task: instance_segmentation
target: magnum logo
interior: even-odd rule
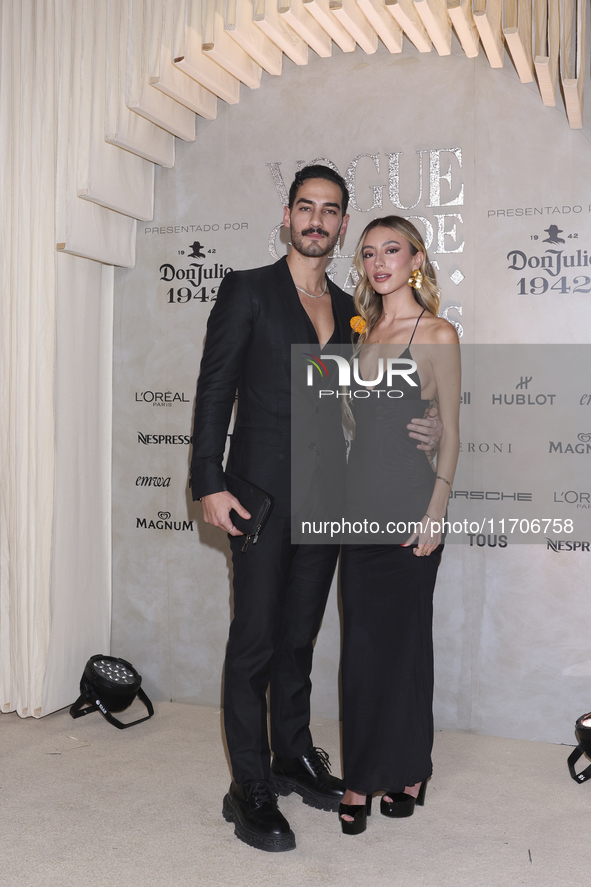
[[[581,433],[577,435],[579,443],[574,444],[568,443],[549,441],[549,453],[572,454],[587,454],[591,453],[591,433]]]
[[[136,529],[150,529],[194,532],[193,520],[186,521],[186,520],[177,521],[173,520],[170,512],[164,511],[158,512],[156,520],[145,518],[136,518]]]

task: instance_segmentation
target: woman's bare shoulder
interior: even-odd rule
[[[456,329],[450,322],[443,318],[425,314],[424,317],[425,322],[420,321],[423,326],[419,342],[438,344],[458,344],[459,341]]]

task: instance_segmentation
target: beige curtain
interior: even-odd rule
[[[187,80],[180,90],[188,103],[206,98],[209,116],[215,115],[215,96],[172,66],[171,51],[173,13],[185,8],[173,0],[0,0],[0,375],[0,711],[39,717],[73,702],[86,660],[94,653],[109,653],[111,604],[111,465],[113,265],[134,265],[137,219],[150,220],[153,214],[154,162],[169,166],[174,162],[174,137],[195,139],[195,111],[163,92],[178,75]],[[159,62],[159,82],[153,85],[149,54],[165,37],[168,43]]]
[[[48,0],[41,2],[6,0],[0,5],[0,233],[0,491],[0,709],[38,717],[72,702],[86,658],[93,653],[108,649],[110,625],[110,429],[113,268],[55,252],[55,200],[58,120],[61,115],[59,81],[68,47],[64,4]]]
[[[152,2],[143,0],[0,0],[0,295],[0,711],[39,717],[73,702],[86,659],[96,652],[109,652],[111,591],[111,418],[113,265],[132,266],[135,260],[136,219],[149,220],[153,216],[154,160],[170,166],[174,158],[174,139],[168,117],[185,128],[181,136],[194,139],[195,113],[149,84],[147,51],[162,30],[162,3],[155,4],[160,16],[152,16]],[[126,97],[126,88],[137,80],[142,85],[137,95]]]
[[[55,253],[50,235],[54,228],[55,108],[55,12],[53,3],[3,2],[0,11],[0,210],[3,223],[0,230],[1,319],[0,407],[2,428],[0,474],[2,508],[0,534],[0,699],[3,711],[18,710],[22,715],[43,713],[42,686],[50,629],[51,533],[54,503],[54,439],[55,281]]]

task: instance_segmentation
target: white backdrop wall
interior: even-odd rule
[[[450,57],[424,56],[407,43],[401,55],[393,57],[382,48],[369,60],[358,52],[311,60],[303,69],[284,59],[282,79],[264,77],[261,89],[244,94],[239,105],[220,107],[216,122],[199,121],[196,144],[179,144],[174,170],[157,170],[155,220],[138,224],[136,268],[115,270],[113,462],[113,602],[112,653],[130,659],[143,675],[149,696],[219,706],[223,657],[231,606],[230,566],[225,535],[204,525],[186,487],[193,400],[208,312],[225,269],[250,268],[273,261],[270,250],[285,254],[285,236],[275,229],[281,221],[282,193],[300,164],[326,158],[351,179],[355,187],[349,233],[330,270],[337,282],[351,291],[350,254],[363,225],[376,215],[396,212],[414,219],[430,239],[448,318],[462,325],[464,343],[586,343],[591,321],[590,295],[572,285],[536,295],[540,287],[507,266],[510,250],[539,255],[551,224],[583,249],[591,234],[591,152],[588,129],[569,131],[562,108],[544,109],[534,84],[524,87],[511,67],[493,72],[483,56],[468,60],[455,44]],[[447,546],[436,591],[435,631],[436,669],[435,717],[437,727],[571,743],[575,718],[591,706],[591,655],[588,648],[591,612],[586,600],[590,553],[514,544],[489,536],[479,545]],[[335,582],[317,645],[313,674],[313,710],[316,715],[338,716],[339,625]],[[481,446],[482,460],[496,458],[500,484],[509,440],[463,441]],[[589,407],[579,406],[581,431],[589,431]],[[591,380],[575,379],[580,396],[591,391]]]
[[[344,171],[367,145],[381,165],[379,172],[371,158],[360,157],[358,186],[362,191],[375,175],[384,176],[386,155],[406,146],[400,162],[401,192],[386,177],[373,183],[358,207],[369,209],[383,184],[382,201],[413,206],[435,225],[446,201],[446,179],[442,178],[443,196],[419,196],[420,179],[413,181],[411,156],[418,166],[416,148],[437,185],[437,158],[452,160],[451,187],[459,185],[457,152],[438,154],[448,144],[432,139],[448,129],[439,119],[427,137],[412,145],[412,137],[393,148],[390,105],[396,100],[389,86],[426,93],[441,71],[430,40],[443,57],[459,54],[444,16],[436,23],[403,23],[405,38],[378,0],[336,3],[327,14],[324,2],[295,0],[279,15],[274,0],[267,1],[255,24],[250,16],[250,0],[0,0],[0,236],[2,434],[0,447],[0,710],[39,717],[74,700],[83,663],[91,653],[107,649],[110,623],[110,443],[112,265],[130,267],[135,263],[137,220],[149,223],[153,217],[154,164],[171,167],[175,161],[175,137],[190,143],[197,136],[200,153],[209,128],[202,123],[221,112],[214,166],[237,167],[232,142],[227,157],[224,132],[231,140],[253,129],[253,120],[261,113],[261,133],[271,128],[264,110],[266,98],[252,102],[244,84],[256,90],[260,85],[262,68],[275,75],[286,72],[285,89],[274,82],[272,156],[282,159],[287,180],[310,146],[332,156]],[[513,18],[518,6],[507,1],[475,4],[474,23],[469,2],[447,7],[468,59],[479,52],[475,22],[488,57],[480,56],[474,88],[494,93],[497,109],[484,120],[487,98],[452,83],[439,107],[451,109],[476,95],[480,138],[493,126],[493,149],[500,141],[495,130],[503,116],[507,121],[503,148],[492,155],[485,144],[488,183],[493,159],[504,157],[508,143],[514,159],[499,171],[508,189],[529,199],[532,174],[527,164],[539,135],[546,147],[538,172],[543,168],[544,194],[558,200],[586,180],[580,140],[557,134],[561,129],[580,127],[585,70],[584,0],[536,0],[534,38]],[[183,585],[170,554],[168,573],[151,590],[155,610],[160,606],[170,623],[151,632],[154,644],[162,644],[159,669],[170,694],[171,675],[183,676],[181,693],[208,699],[215,684],[226,630],[227,578],[216,548],[221,540],[199,529],[202,588],[196,598],[192,573]],[[473,695],[466,681],[483,673],[471,646],[474,633],[461,633],[469,645],[459,658],[452,631],[452,655],[442,657],[437,705],[447,699],[451,721],[478,725],[483,699],[471,714]],[[547,637],[545,609],[533,619],[528,581],[524,580],[523,613],[554,656],[562,643],[563,657],[548,666],[544,657],[543,676],[563,694],[565,680],[576,696],[576,679],[585,687],[589,660],[581,659],[581,645],[561,615],[564,638]],[[549,316],[550,341],[559,334],[566,342],[579,338],[585,316],[576,308],[564,313],[565,301],[576,306],[585,286],[557,282],[548,297],[534,300]],[[317,652],[315,703],[319,711],[333,711],[338,623],[328,616]],[[377,96],[386,96],[364,130],[342,97],[342,77],[363,79],[375,61],[387,72],[364,105],[376,107]],[[497,204],[487,207],[486,219],[500,222],[495,229],[475,221],[474,241],[503,231],[516,247],[519,217]],[[236,264],[253,264],[267,229],[253,214],[249,239],[239,242]],[[514,273],[490,289],[495,299],[506,284],[522,303],[541,288]],[[331,134],[326,133],[325,119],[308,118],[301,124],[305,99],[298,93],[302,83],[319,108],[332,107]],[[512,645],[491,661],[501,675],[515,648],[509,626],[490,619],[496,641],[509,638]],[[474,616],[477,633],[489,615],[485,606],[453,608],[445,603],[439,622],[450,615]],[[547,109],[544,123],[537,87],[546,103],[552,104],[553,77],[565,94],[568,122],[560,110]],[[497,304],[486,324],[516,333],[520,311],[508,319]],[[447,207],[467,214],[476,208],[478,186]],[[528,97],[514,103],[516,82],[500,25]],[[365,139],[380,117],[389,120],[388,138]],[[234,116],[215,96],[232,104],[248,98],[248,113]],[[316,59],[312,81],[298,75],[288,57],[300,66]],[[206,641],[202,648],[195,647],[195,616],[202,617]],[[547,209],[564,216],[584,213],[582,203]],[[513,147],[526,119],[529,143],[519,155]],[[244,222],[231,215],[222,231],[245,234]],[[417,64],[427,62],[434,71],[428,84],[415,76]],[[482,334],[475,305],[474,316],[466,317],[467,335]],[[468,186],[469,150],[463,141],[461,175]],[[184,392],[170,390],[171,410],[186,404]],[[378,31],[394,55],[375,55]],[[567,559],[568,572],[559,571],[578,588],[572,577],[577,556]],[[196,532],[190,515],[178,525],[181,533]],[[186,428],[182,411],[170,415],[170,425]],[[166,562],[161,538],[154,552],[158,567]],[[203,316],[194,324],[193,350],[203,331]],[[345,281],[346,259],[339,259],[333,272]],[[413,122],[431,111],[413,104]],[[253,141],[254,155],[265,157],[266,145]],[[287,119],[282,94],[298,113]],[[173,287],[173,305],[189,305]],[[467,245],[461,268],[468,268],[473,258]],[[442,272],[449,277],[452,266],[440,255]],[[307,49],[306,42],[326,59],[318,69],[318,58]],[[524,674],[535,659],[526,647]],[[177,200],[174,217],[192,202]],[[407,43],[409,35],[422,49],[420,56]],[[488,255],[478,254],[479,268],[486,268]],[[140,637],[146,639],[146,624],[137,623]],[[453,248],[444,227],[443,248]],[[226,208],[210,195],[210,208]],[[297,137],[289,126],[295,121],[301,127]],[[212,169],[211,150],[202,169]],[[441,72],[449,70],[450,59],[443,58]],[[542,325],[536,325],[537,340],[543,341]],[[522,207],[523,214],[539,212],[536,207]],[[346,66],[338,47],[351,55]],[[333,63],[338,77],[325,77]],[[468,304],[452,297],[447,306]],[[175,668],[160,667],[168,656]],[[518,4],[522,19],[529,4]]]

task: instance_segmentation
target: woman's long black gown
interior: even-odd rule
[[[399,791],[430,776],[433,735],[432,699],[433,691],[432,599],[442,546],[429,556],[415,557],[412,546],[388,545],[344,545],[342,551],[341,584],[344,621],[342,664],[344,781],[348,788],[363,794],[383,790]],[[355,401],[356,434],[349,457],[347,491],[349,513],[372,512],[375,520],[420,520],[425,514],[436,476],[424,452],[418,450],[406,427],[411,418],[423,415],[429,402],[421,399],[420,379],[415,395],[399,400],[371,397]],[[409,532],[393,537],[399,544],[407,539]],[[384,505],[384,490],[388,490],[387,509]],[[401,357],[410,357],[409,345]]]

